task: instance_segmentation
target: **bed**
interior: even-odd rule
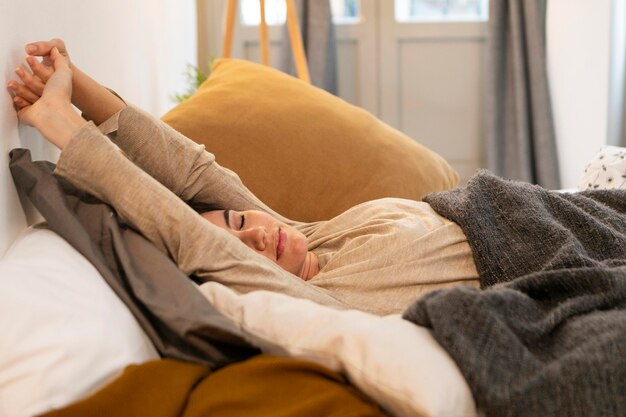
[[[594,191],[581,194],[554,193],[524,184],[512,184],[482,172],[462,191],[428,198],[442,210],[453,199],[464,213],[483,209],[466,205],[468,192],[482,196],[474,201],[497,203],[505,216],[464,216],[452,211],[446,216],[477,220],[464,228],[481,240],[479,231],[508,226],[507,236],[537,235],[546,248],[536,257],[537,240],[508,239],[484,251],[488,291],[464,288],[433,293],[399,315],[380,317],[357,311],[337,310],[276,293],[257,291],[242,295],[213,282],[198,287],[138,234],[117,224],[114,211],[51,176],[55,152],[40,146],[36,134],[18,128],[5,101],[9,140],[4,144],[9,161],[3,165],[3,257],[1,261],[0,322],[0,416],[179,415],[365,416],[588,415],[619,415],[624,406],[625,372],[622,266],[617,260],[626,247],[619,206],[626,196]],[[224,165],[235,170],[252,190],[277,211],[308,222],[327,218],[358,202],[389,195],[420,200],[428,192],[452,189],[459,179],[453,169],[437,155],[359,109],[269,69],[246,62],[225,60],[217,62],[211,79],[195,96],[163,115],[164,121],[210,149]],[[602,249],[608,255],[569,253],[565,259],[538,226],[554,221],[579,224],[596,206],[592,199],[609,207],[575,235],[575,242],[595,241],[600,230],[617,243]],[[272,171],[252,163],[260,153],[278,149],[314,156],[316,163],[303,170],[306,161],[288,158],[292,174],[284,188],[310,193],[296,196],[282,194],[271,179],[257,174]],[[586,184],[609,186],[603,165],[608,154],[603,154],[588,168]],[[549,271],[575,268],[577,276],[528,274],[525,268],[531,263],[552,263]],[[509,276],[501,263],[490,263],[493,258],[515,265],[517,273]],[[517,208],[534,200],[542,203],[529,213]],[[228,110],[233,108],[246,109],[246,118]],[[511,243],[530,242],[532,247],[511,247]],[[521,226],[526,216],[537,229]]]
[[[13,244],[0,263],[3,283],[1,320],[3,363],[0,369],[3,413],[10,415],[105,415],[265,415],[477,415],[476,397],[487,415],[534,415],[542,409],[550,415],[587,415],[601,409],[603,415],[619,415],[623,398],[623,285],[624,217],[626,192],[589,191],[581,193],[556,193],[526,184],[508,182],[483,171],[462,190],[426,196],[435,207],[444,195],[464,198],[464,192],[507,194],[506,199],[468,199],[474,201],[500,202],[509,214],[494,228],[526,226],[517,231],[487,238],[507,247],[502,258],[489,249],[477,252],[476,263],[483,264],[482,256],[517,264],[518,272],[497,262],[483,272],[484,285],[501,281],[485,291],[465,286],[431,293],[409,306],[403,316],[380,317],[357,311],[337,310],[277,293],[258,290],[242,295],[214,282],[195,287],[169,261],[132,230],[116,230],[111,209],[69,189],[66,183],[53,184],[49,162],[32,163],[26,149],[11,152],[11,167],[17,183],[48,221],[47,227],[31,226]],[[570,227],[575,240],[587,250],[581,257],[571,251],[574,245],[548,245],[542,260],[531,249],[512,251],[509,245],[520,245],[519,235],[538,234],[543,241],[555,239],[539,230],[554,221],[589,224],[584,228]],[[102,238],[81,243],[80,228],[62,226],[72,212],[101,226],[90,232]],[[124,270],[122,286],[111,285],[99,256]],[[483,235],[490,216],[468,216],[478,223],[463,230]],[[529,275],[525,270],[533,262],[559,264]],[[519,209],[521,200],[534,210],[529,223],[520,221],[530,213]],[[597,157],[602,161],[621,154],[606,150]],[[594,247],[595,242],[610,242],[606,235],[623,241]],[[593,397],[594,401],[578,402],[574,396]],[[595,201],[601,201],[606,209],[599,213]],[[57,199],[54,194],[67,193],[67,199]],[[141,247],[139,259],[131,248]],[[524,242],[537,247],[536,238]]]

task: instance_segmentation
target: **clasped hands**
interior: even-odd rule
[[[20,122],[27,124],[36,128],[46,139],[62,150],[70,141],[73,135],[86,121],[77,113],[72,105],[72,73],[71,64],[63,42],[57,39],[46,42],[39,42],[28,44],[25,49],[28,55],[26,59],[31,71],[22,66],[16,68],[16,73],[19,77],[21,82],[13,80],[9,82],[7,86],[13,97],[13,102]],[[43,57],[41,63],[35,56]]]

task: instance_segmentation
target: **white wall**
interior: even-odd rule
[[[549,0],[548,4],[547,25],[547,46],[548,70],[552,100],[562,183],[562,188],[572,188],[577,185],[585,165],[602,145],[606,144],[608,131],[611,51],[611,0]]]
[[[13,70],[24,58],[24,45],[30,41],[59,37],[65,40],[74,62],[102,83],[118,91],[122,96],[157,116],[162,114],[174,105],[169,98],[172,93],[184,90],[185,84],[182,74],[187,62],[196,64],[196,27],[195,0],[40,0],[18,1],[0,0],[0,60],[3,85],[15,77]],[[15,147],[29,147],[35,157],[55,160],[57,153],[29,128],[18,126],[9,94],[5,90],[0,99],[0,141],[4,158],[0,165],[0,256],[26,223],[8,168],[8,151]]]

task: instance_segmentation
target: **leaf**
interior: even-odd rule
[[[179,103],[186,100],[196,92],[200,85],[208,79],[210,75],[210,71],[204,72],[201,68],[188,63],[184,72],[185,78],[188,84],[188,88],[183,93],[175,93],[169,97],[171,101]],[[208,68],[210,69],[215,58],[214,56],[211,56],[208,62]]]

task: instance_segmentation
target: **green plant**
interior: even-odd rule
[[[199,67],[188,63],[186,69],[184,73],[188,86],[184,92],[180,93],[176,93],[171,96],[171,100],[178,103],[182,102],[187,99],[196,92],[198,88],[210,75],[210,71],[205,72]],[[210,69],[214,58],[210,58],[208,68]]]

